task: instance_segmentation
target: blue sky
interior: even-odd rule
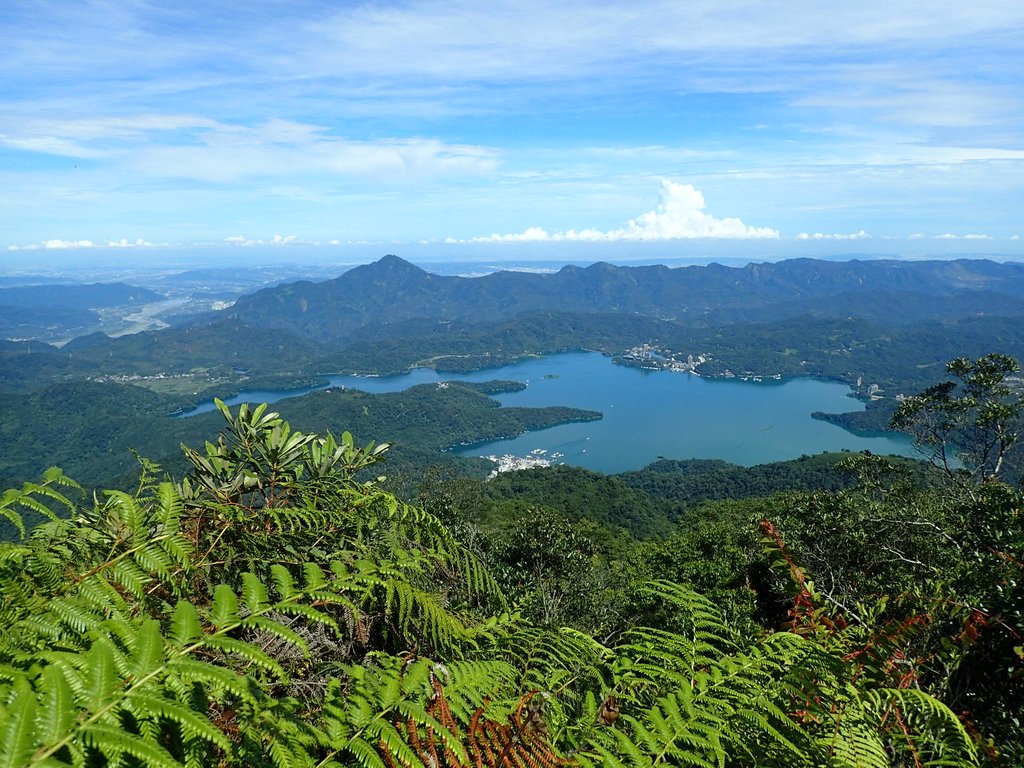
[[[938,251],[1024,253],[1024,4],[1017,0],[808,2],[641,0],[625,2],[442,1],[420,2],[4,0],[0,9],[0,247],[10,254],[38,251],[147,251],[253,247],[362,248],[465,256],[475,248],[597,249],[736,240],[766,252],[813,251],[812,246],[915,255]]]

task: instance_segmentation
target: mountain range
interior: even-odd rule
[[[377,262],[352,269],[334,279],[316,283],[301,281],[263,289],[239,299],[227,316],[257,327],[281,329],[325,343],[347,339],[363,328],[420,319],[476,322],[501,320],[539,311],[622,313],[686,323],[768,322],[808,314],[821,317],[857,317],[895,323],[990,314],[1013,316],[1024,314],[1024,265],[981,260],[917,261],[880,260],[839,262],[799,259],[734,268],[715,264],[674,268],[663,266],[617,266],[601,262],[585,268],[570,265],[550,274],[505,271],[474,278],[433,274],[390,254]]]

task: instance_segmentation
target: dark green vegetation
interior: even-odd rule
[[[837,464],[850,460],[850,453],[827,453],[815,456],[806,456],[791,461],[770,463],[747,468],[713,460],[661,460],[638,472],[623,473],[621,477],[629,486],[643,491],[651,496],[679,503],[684,506],[709,500],[750,498],[784,491],[841,490],[853,484],[856,478],[850,473],[837,471]],[[905,462],[890,456],[889,461],[898,462],[909,468],[914,462]]]
[[[486,498],[497,503],[498,518],[514,518],[522,504],[547,507],[570,519],[588,519],[603,526],[624,531],[637,538],[664,536],[681,520],[691,518],[694,509],[712,501],[764,497],[787,491],[839,491],[857,484],[856,474],[841,468],[858,454],[827,453],[788,461],[744,467],[717,460],[660,460],[641,470],[608,475],[570,466],[557,466],[505,473],[486,483],[483,492]],[[918,462],[889,457],[887,461],[893,462],[908,472],[922,471]]]
[[[627,485],[620,476],[609,476],[570,466],[555,466],[547,468],[505,473],[488,482],[484,492],[489,499],[499,502],[507,502],[508,509],[502,509],[500,503],[497,517],[507,519],[515,517],[517,508],[541,506],[556,510],[568,519],[588,519],[606,526],[623,529],[638,537],[666,534],[671,528],[670,514],[648,495]]]
[[[480,483],[435,468],[422,477],[416,505],[405,504],[372,480],[388,447],[297,432],[266,409],[227,411],[220,438],[201,449],[185,448],[185,471],[164,482],[147,462],[133,492],[113,491],[79,500],[77,486],[56,471],[1,498],[0,513],[16,528],[28,512],[46,519],[22,540],[0,548],[0,764],[15,766],[352,766],[435,768],[442,766],[843,766],[1015,766],[1024,760],[1020,723],[1024,698],[1024,529],[1022,493],[999,478],[1018,432],[1024,401],[1006,384],[1017,366],[1005,357],[952,362],[951,379],[906,402],[899,420],[927,446],[956,445],[961,469],[942,462],[928,475],[873,456],[848,455],[840,490],[793,491],[831,476],[836,457],[812,457],[752,473],[748,490],[772,496],[695,502],[709,478],[738,477],[739,470],[719,462],[661,462],[625,480],[560,468]],[[672,509],[647,539],[635,539],[623,528],[650,524],[658,509]]]

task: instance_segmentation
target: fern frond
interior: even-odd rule
[[[92,724],[83,728],[81,733],[83,742],[103,755],[113,765],[123,755],[128,755],[134,758],[142,765],[154,768],[182,768],[174,758],[164,747],[117,727],[103,724]]]
[[[461,722],[468,722],[472,713],[485,706],[485,702],[500,698],[503,691],[515,690],[514,685],[519,679],[519,672],[516,667],[504,660],[483,659],[457,661],[436,665],[433,672],[443,689],[446,705]]]
[[[14,688],[12,699],[5,703],[0,711],[0,764],[0,768],[19,768],[27,764],[37,745],[36,728],[37,698],[26,681],[18,680]]]
[[[884,723],[890,718],[894,719],[904,739],[905,746],[919,756],[925,765],[975,765],[978,759],[977,748],[958,717],[943,703],[920,690],[911,688],[895,689],[869,689],[864,697],[865,710],[879,723]]]
[[[153,619],[143,621],[136,636],[137,640],[132,649],[132,669],[131,673],[137,680],[147,677],[160,667],[165,662],[164,640],[160,633],[159,622]]]
[[[193,604],[185,600],[179,600],[176,605],[173,614],[170,638],[177,646],[188,646],[202,635],[202,627],[198,611]]]
[[[126,709],[134,714],[137,719],[146,718],[157,718],[166,722],[172,722],[179,727],[181,739],[198,739],[226,751],[231,750],[231,742],[224,733],[211,723],[209,719],[185,706],[179,701],[166,697],[134,692],[127,700]]]
[[[59,740],[68,730],[76,718],[75,695],[64,674],[56,665],[48,665],[42,671],[38,684],[40,706],[37,727],[41,743],[53,743]]]
[[[567,628],[554,631],[523,624],[517,627],[495,647],[487,648],[485,652],[496,652],[501,659],[518,669],[519,677],[518,693],[529,690],[550,690],[550,682],[562,671],[590,683],[600,685],[602,676],[598,668],[608,651],[591,637]]]
[[[256,667],[265,670],[278,679],[283,681],[287,679],[287,674],[279,662],[271,657],[259,647],[251,643],[221,634],[205,637],[198,645],[206,651],[218,651],[225,656],[225,665],[240,667],[243,672],[252,667]]]
[[[12,489],[6,490],[0,500],[0,516],[4,517],[17,528],[22,538],[26,536],[26,528],[19,510],[30,511],[52,521],[60,521],[59,516],[51,509],[51,505],[70,510],[74,510],[74,504],[62,493],[56,490],[57,487],[80,489],[80,485],[64,475],[58,467],[51,467],[44,472],[42,483],[25,482],[20,490]]]
[[[233,589],[224,583],[215,587],[213,598],[213,604],[210,618],[218,628],[237,624],[239,620],[238,611],[238,599]]]

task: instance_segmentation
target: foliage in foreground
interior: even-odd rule
[[[17,522],[21,510],[71,509],[0,551],[0,766],[371,766],[377,768],[457,766],[812,766],[975,765],[975,746],[956,716],[939,701],[911,686],[870,628],[830,618],[793,562],[786,561],[798,587],[790,629],[750,641],[737,635],[711,601],[671,581],[650,582],[645,591],[666,619],[656,627],[630,627],[603,644],[582,631],[541,628],[520,618],[481,559],[432,515],[355,478],[358,471],[372,467],[387,448],[292,431],[276,414],[244,407],[235,415],[221,407],[229,426],[216,442],[186,453],[193,471],[178,484],[152,481],[154,468],[147,465],[137,493],[113,492],[80,509],[65,497],[67,481],[58,472],[2,498],[0,513]],[[768,535],[767,544],[786,560],[781,540]]]

